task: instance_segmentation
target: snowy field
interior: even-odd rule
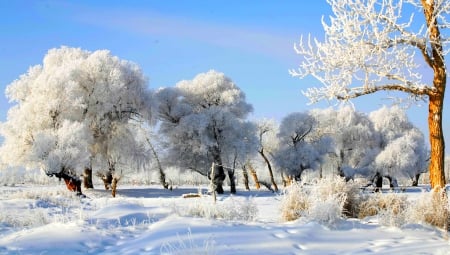
[[[330,227],[303,220],[284,222],[280,220],[280,204],[283,196],[266,190],[254,191],[245,191],[239,188],[236,195],[223,194],[217,197],[217,203],[213,205],[213,197],[205,194],[207,187],[198,188],[191,186],[178,187],[171,191],[162,189],[158,186],[119,186],[117,198],[112,198],[108,192],[100,189],[85,191],[86,198],[81,199],[68,192],[62,184],[56,185],[20,185],[0,187],[0,254],[450,254],[450,244],[446,233],[426,225],[408,225],[401,228],[379,226],[376,216],[362,220],[354,219],[342,219]],[[406,194],[411,197],[420,194],[419,190],[408,189]],[[183,198],[183,194],[197,194],[201,192],[203,197]]]

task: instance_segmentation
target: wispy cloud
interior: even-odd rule
[[[297,35],[271,30],[261,27],[247,27],[234,24],[214,23],[194,18],[164,15],[153,11],[127,10],[103,10],[100,12],[95,12],[83,11],[82,15],[77,17],[78,21],[91,25],[111,29],[118,30],[145,36],[164,36],[182,40],[184,39],[195,40],[216,46],[235,49],[260,54],[274,58],[279,61],[291,61],[295,56],[293,49],[293,45]]]

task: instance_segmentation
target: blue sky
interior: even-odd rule
[[[263,117],[280,119],[290,113],[329,105],[325,102],[309,106],[308,101],[300,92],[308,87],[318,85],[318,82],[311,78],[300,80],[289,75],[287,70],[295,68],[299,60],[295,54],[293,47],[302,34],[311,34],[319,38],[323,36],[321,17],[330,15],[330,9],[325,0],[310,1],[305,5],[304,1],[294,0],[249,0],[245,1],[231,0],[198,1],[192,0],[150,1],[89,1],[85,0],[71,1],[12,1],[0,0],[0,41],[0,90],[4,91],[7,85],[27,71],[30,66],[42,63],[43,58],[49,49],[62,46],[78,47],[89,50],[108,49],[115,55],[134,62],[141,66],[149,81],[150,88],[173,86],[179,81],[193,78],[196,74],[213,69],[224,73],[234,81],[246,94],[248,102],[254,106],[254,114],[250,117],[258,118]],[[385,104],[391,104],[384,94],[366,96],[353,101],[357,109],[366,112],[374,110]],[[427,108],[425,102],[421,107],[413,106],[408,110],[411,120],[427,134]],[[5,121],[9,105],[3,93],[0,94],[0,121]],[[444,117],[444,129],[448,130],[450,123]]]

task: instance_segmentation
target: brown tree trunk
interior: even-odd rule
[[[256,189],[260,190],[260,184],[255,170],[252,166],[252,165],[248,163],[248,167],[253,180],[254,180]]]
[[[445,146],[443,134],[442,123],[443,94],[440,98],[430,97],[429,113],[428,122],[430,135],[431,155],[429,170],[430,176],[431,188],[445,188],[444,156],[445,158]]]
[[[278,191],[278,188],[276,183],[274,179],[273,170],[272,172],[272,167],[269,160],[265,154],[263,149],[260,149],[259,152],[260,154],[263,158],[268,168],[270,176],[271,181],[274,191]]]
[[[428,0],[421,0],[428,29],[432,56],[428,56],[424,54],[425,59],[433,70],[434,74],[433,83],[434,89],[428,93],[429,99],[429,113],[428,117],[429,135],[431,150],[431,156],[429,170],[431,187],[434,189],[445,188],[445,182],[444,161],[445,147],[442,124],[442,114],[446,82],[446,70],[441,40],[440,32],[437,24],[437,20],[435,14],[435,2]]]
[[[92,178],[92,169],[90,168],[85,168],[84,171],[83,176],[83,180],[84,188],[87,189],[92,189],[94,188]]]
[[[114,177],[112,180],[111,191],[112,189],[112,197],[115,197],[116,196],[117,184],[119,180],[118,178]]]
[[[77,195],[82,195],[81,188],[81,181],[78,177],[74,176],[62,172],[58,174],[55,174],[56,177],[61,178],[63,179],[65,183],[68,190],[77,193]]]

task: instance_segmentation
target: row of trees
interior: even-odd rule
[[[356,111],[350,107],[288,114],[280,123],[272,120],[249,121],[248,116],[253,107],[246,102],[245,94],[227,77],[222,73],[211,71],[197,75],[194,79],[180,82],[174,86],[151,91],[147,89],[147,81],[137,65],[113,56],[107,51],[90,52],[80,49],[64,47],[50,50],[41,65],[33,67],[25,74],[8,86],[6,94],[16,104],[9,110],[7,122],[1,124],[0,133],[5,139],[0,152],[1,161],[4,165],[43,169],[47,175],[63,178],[70,189],[81,193],[81,175],[86,188],[92,188],[92,172],[103,179],[107,189],[112,188],[114,196],[118,180],[130,169],[148,169],[155,161],[161,184],[167,188],[164,171],[165,167],[174,166],[183,171],[194,171],[212,179],[217,192],[223,193],[223,182],[228,174],[231,185],[231,192],[235,192],[235,170],[249,168],[255,160],[264,162],[270,174],[272,189],[277,189],[274,174],[281,173],[284,179],[300,179],[302,172],[308,169],[320,171],[325,164],[334,166],[337,174],[350,178],[356,175],[370,177],[378,173],[396,178],[404,176],[413,179],[426,169],[427,153],[422,133],[409,122],[404,112],[399,107],[383,108],[368,115]]]

